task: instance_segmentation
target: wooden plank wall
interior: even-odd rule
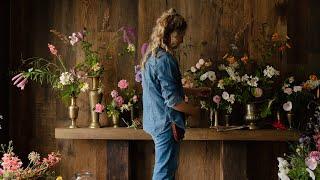
[[[281,22],[275,11],[275,4],[284,0],[188,0],[78,0],[16,0],[11,2],[11,21],[10,68],[14,70],[19,64],[20,56],[26,57],[39,56],[50,57],[47,48],[47,42],[54,43],[68,65],[73,65],[77,62],[82,61],[82,54],[77,51],[65,49],[62,43],[49,34],[49,30],[53,28],[66,34],[78,31],[85,27],[95,35],[91,40],[97,45],[108,38],[119,28],[124,25],[129,25],[137,28],[137,40],[136,45],[139,47],[148,40],[156,19],[165,10],[173,7],[186,18],[189,27],[186,33],[184,47],[178,54],[182,72],[192,66],[200,57],[211,58],[214,62],[222,57],[229,43],[230,36],[249,23],[247,35],[249,40],[257,33],[258,25],[262,23],[269,23],[271,27],[270,31],[277,30],[286,32],[286,22]],[[97,174],[97,179],[106,179],[106,162],[100,159],[105,159],[105,143],[101,141],[89,141],[55,140],[54,135],[54,128],[68,125],[67,108],[48,87],[38,85],[30,83],[26,89],[22,92],[11,86],[10,91],[10,137],[14,140],[15,146],[21,152],[21,156],[25,155],[29,150],[36,150],[45,153],[55,150],[62,152],[64,159],[58,171],[68,180],[74,172],[82,170],[89,170]],[[118,80],[125,78],[133,85],[134,77],[133,67],[140,57],[140,48],[135,58],[123,57],[114,59],[105,63],[106,67],[105,76],[103,80],[107,96]],[[78,99],[80,110],[78,121],[79,126],[88,126],[89,112],[89,106],[87,94],[83,94]],[[281,64],[281,70],[287,71],[286,61]],[[107,120],[104,116],[102,124],[108,125]],[[211,146],[211,142],[206,142],[205,148]],[[144,175],[139,172],[137,177],[144,177]],[[151,172],[147,172],[149,177]],[[189,145],[187,141],[185,146]]]

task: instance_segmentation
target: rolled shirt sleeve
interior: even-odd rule
[[[177,61],[171,56],[170,55],[167,55],[163,56],[158,60],[157,65],[156,71],[157,73],[157,77],[160,83],[161,89],[161,93],[164,100],[165,105],[172,108],[173,107],[177,104],[181,103],[183,101],[183,97],[179,90],[182,88],[180,72]]]

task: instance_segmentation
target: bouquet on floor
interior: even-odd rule
[[[53,152],[46,157],[41,159],[40,154],[36,152],[31,152],[28,156],[29,162],[24,168],[22,162],[19,158],[13,151],[12,141],[10,141],[8,145],[9,146],[1,145],[1,152],[3,155],[1,159],[0,174],[0,179],[37,179],[43,177],[47,179],[55,179],[54,171],[52,170],[61,160],[61,154]]]
[[[320,178],[320,104],[313,101],[311,101],[308,106],[308,109],[312,111],[306,130],[299,139],[299,142],[291,146],[292,153],[283,157],[278,157],[278,162],[279,162],[278,166],[279,170],[278,173],[278,177],[282,180],[299,180],[303,179],[307,180],[309,179],[316,180]]]

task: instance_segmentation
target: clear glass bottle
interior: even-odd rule
[[[95,175],[94,177],[93,173],[86,171],[81,171],[83,172],[79,172],[75,173],[73,177],[72,176],[72,180],[96,180]]]

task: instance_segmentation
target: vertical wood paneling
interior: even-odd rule
[[[249,40],[248,46],[251,54],[255,54],[251,43],[252,37],[257,34],[258,24],[267,23],[271,24],[270,34],[275,30],[286,31],[286,24],[279,23],[279,19],[275,14],[274,5],[282,0],[241,0],[237,1],[229,0],[97,0],[55,0],[43,1],[37,0],[32,1],[18,0],[11,2],[12,9],[11,16],[12,23],[11,27],[12,31],[10,68],[15,68],[18,64],[21,53],[23,57],[42,56],[50,57],[47,48],[47,43],[50,42],[55,44],[67,65],[71,66],[83,60],[83,54],[79,51],[79,47],[68,48],[48,32],[52,28],[68,35],[85,27],[94,35],[90,39],[97,47],[112,37],[117,29],[124,25],[129,25],[137,29],[137,58],[127,56],[117,57],[109,61],[104,62],[105,68],[105,75],[102,81],[105,86],[105,95],[109,97],[109,92],[115,87],[118,80],[125,78],[132,84],[134,80],[133,66],[141,58],[140,51],[141,45],[148,40],[156,20],[162,12],[172,7],[184,16],[188,23],[188,28],[183,45],[178,52],[178,56],[182,71],[189,69],[200,57],[209,58],[214,62],[220,61],[233,37],[234,33],[248,24],[246,35]],[[95,173],[98,179],[103,179],[107,177],[106,162],[100,160],[106,158],[106,147],[104,141],[83,141],[55,140],[53,135],[55,127],[61,127],[66,126],[70,123],[67,114],[67,105],[63,104],[48,87],[40,87],[30,82],[23,92],[14,87],[10,87],[10,101],[15,102],[10,105],[10,123],[11,129],[10,136],[14,140],[16,147],[25,153],[32,149],[38,150],[42,152],[49,152],[58,149],[64,157],[58,172],[69,180],[73,173],[82,170],[89,170]],[[220,179],[219,169],[222,168],[216,163],[221,159],[217,152],[220,145],[215,142],[182,142],[180,165],[177,175],[178,179],[196,178],[201,179]],[[152,174],[153,156],[153,142],[136,142],[133,147],[134,153],[138,153],[146,159],[133,158],[137,164],[136,171],[131,173],[134,178],[141,179],[150,179]],[[88,126],[90,111],[87,94],[82,94],[77,100],[80,107],[78,122],[79,126]],[[117,48],[112,50],[112,55],[117,55],[117,49],[122,44],[121,40],[115,44]],[[102,125],[108,125],[107,117],[102,117]],[[286,61],[284,61],[281,68],[286,70]],[[18,108],[20,113],[15,113]]]

